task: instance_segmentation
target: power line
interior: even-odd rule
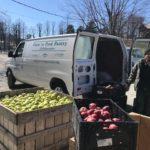
[[[34,7],[21,2],[19,2],[15,0],[10,0],[12,1],[19,4],[24,6],[35,10],[38,11],[51,15],[65,19],[67,18],[61,15],[49,12],[41,9],[37,8]],[[83,19],[75,19],[68,17],[68,19],[76,21],[74,20],[80,20],[80,21]]]
[[[6,16],[7,14],[4,12],[0,10],[0,13]]]
[[[19,4],[32,9],[45,13],[51,15],[63,18],[64,20],[65,17],[57,14],[46,11],[38,8],[36,8],[32,6],[19,2],[15,0],[10,0],[12,1]]]

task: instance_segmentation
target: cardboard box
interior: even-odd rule
[[[69,139],[69,150],[76,150],[76,145],[75,138],[73,137]]]
[[[138,131],[137,138],[137,149],[135,150],[150,150],[150,138],[149,140],[150,136],[150,117],[142,115],[132,112],[128,114],[132,117],[134,117],[132,118],[138,121],[139,121]]]

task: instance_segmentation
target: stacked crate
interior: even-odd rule
[[[68,145],[69,138],[73,136],[73,132],[71,120],[72,104],[68,104],[44,109],[28,112],[24,112],[16,113],[0,104],[0,149],[3,150],[8,150],[6,149],[13,150],[36,150],[40,149],[47,150],[58,150],[65,149],[69,146]],[[8,92],[4,92],[0,93],[0,97],[5,97],[3,96],[8,95],[12,96],[20,94],[23,92],[25,93],[30,92],[35,92],[40,89],[36,88],[19,90]]]

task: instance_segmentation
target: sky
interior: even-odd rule
[[[13,23],[19,19],[23,21],[27,27],[35,27],[38,23],[42,23],[42,24],[48,20],[50,23],[54,22],[58,25],[61,21],[67,21],[67,13],[63,10],[64,4],[67,0],[0,0],[0,17],[7,18],[8,21],[10,19],[12,23]],[[15,1],[20,2],[22,3],[50,13],[56,14],[62,16],[64,16],[64,18],[53,15],[47,14],[24,6],[15,2]],[[150,22],[150,9],[148,9],[147,13],[144,13],[145,19],[146,17],[146,22]],[[73,22],[76,28],[75,22]],[[150,0],[148,3],[150,4]],[[68,23],[72,23],[71,21]]]
[[[48,19],[50,22],[54,22],[58,23],[63,20],[63,18],[41,12],[24,6],[15,2],[12,0],[0,0],[0,16],[2,16],[4,18],[11,19],[11,22],[14,22],[20,19],[29,27],[34,26],[36,26],[37,23],[42,23],[47,21]],[[64,0],[15,0],[22,3],[39,9],[45,11],[62,16],[66,17],[65,13],[62,9],[62,5]]]

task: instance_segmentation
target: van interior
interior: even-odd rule
[[[115,83],[121,82],[122,78],[123,54],[122,49],[120,44],[117,40],[113,39],[106,38],[100,37],[99,40],[96,53],[97,71],[97,84],[101,85],[101,84],[109,82],[117,82]]]

